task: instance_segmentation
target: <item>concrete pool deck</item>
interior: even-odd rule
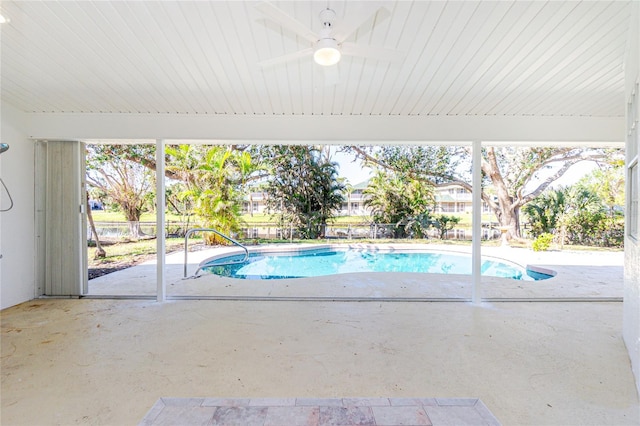
[[[470,299],[472,292],[472,281],[469,275],[404,273],[356,273],[298,279],[270,280],[247,280],[233,279],[206,274],[196,279],[183,279],[184,251],[166,255],[166,284],[168,297],[273,298],[388,299]],[[482,277],[482,298],[489,299],[602,298],[623,298],[623,268],[624,254],[620,252],[604,252],[562,251],[534,252],[528,249],[504,247],[482,247],[482,255],[503,259],[525,266],[530,265],[555,271],[556,275],[548,280],[534,281],[522,281],[493,277]],[[154,296],[156,292],[156,260],[94,279],[89,281],[89,295],[122,296]],[[235,253],[237,249],[213,248],[188,253],[188,275],[192,275],[201,261],[221,253]],[[451,252],[470,253],[470,247],[427,244],[423,245],[407,244],[382,244],[376,246],[381,248],[441,250]],[[295,248],[301,245],[277,245],[277,248]],[[356,244],[347,244],[355,248],[362,248],[370,245]],[[274,246],[252,246],[250,249],[262,249]],[[315,248],[322,247],[317,245],[307,245]]]

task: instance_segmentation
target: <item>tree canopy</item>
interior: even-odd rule
[[[241,207],[246,183],[250,175],[259,169],[248,153],[236,150],[229,146],[184,145],[166,147],[166,154],[171,160],[166,167],[172,175],[179,178],[183,184],[183,190],[178,194],[178,198],[183,202],[188,199],[194,207],[194,211],[203,220],[204,227],[213,228],[226,235],[238,232],[243,224],[241,217]],[[216,241],[223,243],[216,235],[212,234],[207,236],[210,242]]]
[[[300,237],[312,239],[324,237],[327,221],[336,215],[344,200],[344,186],[338,179],[337,164],[329,161],[318,147],[308,146],[272,146],[263,148],[269,153],[269,176],[266,188],[269,209],[279,213],[284,230],[290,225],[297,230]]]
[[[585,176],[573,185],[546,191],[527,204],[523,209],[529,218],[531,226],[531,234],[536,237],[544,233],[554,234],[561,243],[603,246],[621,246],[624,240],[622,210],[624,203],[624,189],[623,168],[620,163],[615,162],[610,165],[604,165]]]
[[[374,222],[391,225],[394,238],[403,238],[409,235],[414,235],[420,238],[426,236],[426,231],[430,224],[430,213],[433,209],[434,199],[433,187],[417,180],[405,177],[401,174],[385,172],[380,169],[370,181],[368,186],[363,193],[367,195],[365,206],[370,207]]]
[[[482,148],[481,165],[483,177],[482,199],[493,211],[500,225],[507,228],[509,237],[520,237],[520,209],[539,195],[577,163],[585,160],[602,161],[609,161],[621,155],[620,150],[593,149],[562,147],[537,147],[490,146]],[[470,148],[445,146],[403,146],[373,147],[351,146],[345,150],[353,153],[369,164],[435,185],[446,182],[456,183],[473,192],[471,184],[471,155]]]
[[[143,209],[154,192],[155,178],[154,174],[146,167],[137,162],[130,161],[125,158],[110,155],[106,145],[89,145],[87,149],[87,181],[89,185],[99,189],[108,195],[120,208],[129,224],[131,237],[136,238],[142,235],[139,222]]]
[[[300,234],[315,238],[324,234],[324,224],[335,214],[343,201],[344,186],[337,175],[337,167],[320,147],[306,146],[286,146],[232,145],[228,146],[171,145],[167,147],[165,174],[172,182],[180,182],[172,192],[172,203],[190,206],[212,226],[231,232],[240,228],[239,213],[242,195],[252,183],[261,183],[268,188],[270,209],[282,212],[281,219],[295,224]],[[411,222],[414,235],[421,229],[417,224],[426,223],[432,196],[432,188],[443,183],[455,183],[473,192],[471,181],[471,155],[469,146],[352,146],[340,148],[387,175],[372,179],[368,205],[373,209],[374,219],[406,226]],[[500,226],[508,228],[508,237],[520,237],[520,210],[545,192],[577,162],[590,160],[605,164],[622,156],[618,150],[559,147],[486,146],[482,149],[481,162],[482,176],[482,199],[494,213]],[[103,145],[95,149],[94,163],[99,165],[90,170],[94,179],[101,174],[99,164],[105,164],[105,158],[114,159],[114,164],[136,164],[155,171],[155,147],[151,145]],[[603,168],[598,183],[588,189],[608,199],[609,215],[613,216],[622,191],[622,178]],[[420,208],[390,206],[401,199],[408,204],[422,203]],[[403,212],[403,219],[390,212],[394,209]],[[154,178],[149,175],[144,179],[148,184]],[[451,220],[444,227],[451,227]],[[415,198],[411,203],[406,198]]]

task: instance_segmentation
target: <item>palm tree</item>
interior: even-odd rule
[[[378,171],[370,181],[364,192],[367,196],[364,204],[371,209],[374,222],[392,224],[395,238],[403,238],[409,232],[423,238],[430,223],[429,213],[434,202],[433,190],[432,186],[404,176]]]
[[[326,227],[328,219],[334,216],[335,211],[339,210],[344,200],[344,195],[345,185],[339,180],[338,175],[337,167],[336,163],[328,162],[318,165],[318,175],[320,178],[317,183],[316,192],[318,198],[319,210],[319,215],[318,219],[320,226],[319,238],[324,238],[326,235]]]
[[[205,227],[213,228],[224,234],[229,234],[239,231],[242,225],[240,208],[241,202],[241,187],[247,180],[249,175],[258,168],[252,164],[250,154],[232,149],[234,147],[181,145],[167,150],[168,154],[175,160],[170,166],[177,176],[186,183],[187,189],[181,194],[182,198],[192,198],[195,212],[201,219]],[[204,236],[207,243],[221,243],[225,241],[212,234]]]
[[[524,206],[523,210],[528,216],[530,220],[532,228],[532,235],[536,237],[544,233],[554,233],[562,216],[565,214],[565,210],[567,206],[567,189],[559,189],[545,192],[528,204]]]
[[[324,160],[320,152],[316,147],[302,146],[280,146],[270,148],[272,153],[270,162],[272,167],[270,180],[267,189],[269,207],[276,211],[280,211],[282,223],[287,222],[296,227],[303,238],[319,238],[324,237],[327,222],[340,208],[344,199],[344,186],[338,179],[337,164]]]

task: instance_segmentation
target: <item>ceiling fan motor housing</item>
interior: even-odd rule
[[[319,15],[322,25],[323,29],[328,29],[332,28],[336,15],[335,11],[329,8],[326,8],[321,11]]]

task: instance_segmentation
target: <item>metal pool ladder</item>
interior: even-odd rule
[[[244,250],[245,254],[244,258],[239,261],[235,261],[217,264],[214,266],[219,266],[243,263],[247,261],[249,257],[249,253],[247,248],[243,245],[237,241],[230,237],[226,235],[221,233],[215,229],[211,228],[195,228],[187,231],[185,235],[185,240],[184,249],[185,253],[184,260],[184,277],[182,278],[187,278],[188,245],[188,239],[191,234],[197,232],[212,232],[238,246]],[[193,278],[197,277],[198,272],[203,268],[199,267],[196,271],[192,277]]]

